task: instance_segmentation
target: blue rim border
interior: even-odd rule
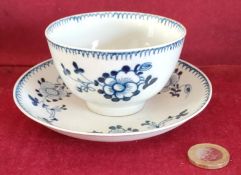
[[[53,65],[53,61],[54,60],[50,59],[40,63],[28,70],[19,78],[15,84],[13,91],[13,95],[14,101],[18,108],[27,116],[31,119],[47,127],[58,131],[59,130],[63,132],[66,132],[74,134],[90,135],[97,136],[121,136],[134,135],[150,133],[151,133],[156,131],[160,129],[153,129],[142,131],[137,132],[112,134],[108,133],[95,133],[81,132],[73,131],[55,126],[45,122],[41,120],[41,122],[38,117],[33,117],[33,115],[24,107],[21,96],[21,92],[24,85],[30,77],[41,70]],[[193,73],[194,75],[200,79],[205,88],[205,95],[206,95],[203,102],[198,109],[191,114],[186,118],[182,120],[180,120],[180,123],[183,123],[200,113],[208,104],[211,98],[212,94],[212,86],[210,81],[204,73],[200,70],[191,64],[183,60],[179,59],[178,64],[180,66],[186,70]],[[165,129],[172,128],[175,123],[166,126]]]
[[[87,50],[77,49],[66,47],[56,44],[49,40],[48,41],[49,45],[56,49],[57,50],[61,51],[67,54],[80,55],[84,58],[93,58],[109,60],[116,60],[131,59],[134,57],[142,58],[143,57],[154,55],[169,51],[173,50],[179,47],[181,47],[184,42],[184,38],[182,38],[182,39],[175,42],[176,43],[169,44],[165,46],[157,48],[145,49],[144,49],[137,51],[116,52],[94,51],[91,51]]]
[[[163,52],[170,51],[182,46],[184,42],[186,31],[185,27],[180,23],[172,19],[156,15],[146,13],[132,12],[110,11],[108,12],[99,12],[85,13],[66,17],[55,21],[48,25],[45,31],[45,35],[47,39],[48,44],[55,49],[63,52],[67,54],[80,55],[87,58],[91,57],[99,59],[117,59],[115,60],[122,59],[130,59],[136,56],[141,57],[159,54]],[[170,28],[174,28],[183,33],[182,37],[172,42],[166,43],[151,47],[141,48],[135,49],[113,50],[93,50],[81,48],[71,47],[66,46],[62,44],[54,42],[49,38],[49,34],[53,32],[54,29],[69,22],[79,22],[87,18],[91,18],[92,17],[98,17],[101,19],[106,18],[125,19],[152,20],[156,20],[157,23],[160,23],[170,27]]]

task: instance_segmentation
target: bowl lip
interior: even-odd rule
[[[95,12],[81,13],[60,18],[50,23],[45,29],[45,36],[47,40],[47,42],[59,47],[71,50],[80,51],[94,52],[107,53],[126,53],[138,51],[139,52],[154,49],[161,49],[171,45],[174,45],[183,41],[184,41],[187,31],[185,26],[179,22],[173,19],[159,15],[148,13],[139,12],[133,11],[97,11]],[[140,47],[128,49],[94,49],[82,47],[72,46],[74,45],[69,45],[59,42],[57,42],[52,39],[50,39],[50,35],[48,32],[49,28],[55,24],[63,20],[70,18],[82,16],[98,14],[106,14],[104,13],[108,13],[133,14],[142,15],[155,17],[165,19],[168,21],[176,23],[182,29],[181,36],[176,39],[175,40],[156,45],[145,47]]]

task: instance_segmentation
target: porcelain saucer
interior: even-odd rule
[[[22,75],[16,83],[14,89],[13,94],[14,100],[18,108],[27,116],[31,119],[59,133],[76,138],[95,141],[114,142],[137,140],[151,137],[162,134],[175,128],[192,118],[202,111],[207,105],[211,99],[212,91],[211,84],[206,75],[197,68],[186,61],[180,60],[175,70],[167,84],[163,90],[145,104],[144,108],[139,112],[130,116],[118,117],[113,117],[103,116],[90,112],[83,101],[71,93],[60,78],[53,64],[52,58],[35,66]]]

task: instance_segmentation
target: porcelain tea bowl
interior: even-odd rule
[[[176,66],[183,46],[186,30],[184,26],[178,22],[168,18],[160,16],[134,12],[95,12],[76,15],[63,18],[53,22],[46,29],[45,33],[51,54],[56,68],[64,82],[70,91],[85,101],[89,109],[94,112],[102,115],[113,116],[123,116],[135,113],[142,109],[146,101],[156,94],[165,86]]]

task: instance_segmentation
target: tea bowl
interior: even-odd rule
[[[142,109],[146,101],[156,94],[165,86],[176,66],[182,49],[186,33],[186,29],[183,25],[176,21],[165,17],[149,14],[134,12],[114,12],[97,12],[81,14],[66,17],[53,22],[46,28],[45,33],[50,51],[56,68],[67,87],[77,96],[84,100],[90,110],[101,115],[116,116],[123,116],[135,113]]]

